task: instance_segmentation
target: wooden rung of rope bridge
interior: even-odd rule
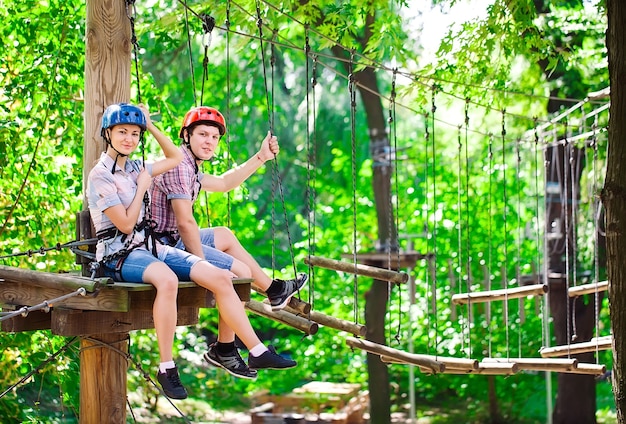
[[[367,332],[367,328],[363,325],[337,318],[332,316],[326,315],[316,311],[312,311],[310,304],[301,300],[292,297],[283,311],[296,316],[300,319],[311,321],[321,325],[350,333],[357,336],[365,336]],[[265,296],[267,294],[252,284],[252,290]],[[271,315],[265,315],[267,318],[274,319]],[[267,307],[262,309],[267,312]]]
[[[312,266],[318,266],[329,269],[370,277],[381,280],[396,283],[406,283],[408,280],[408,274],[391,270],[360,264],[313,256],[309,256],[304,259],[305,263]]]
[[[488,302],[500,300],[504,300],[520,298],[532,295],[542,295],[548,292],[548,285],[544,284],[531,285],[511,288],[487,291],[481,291],[466,293],[456,294],[452,296],[452,302],[455,304],[462,304]]]
[[[575,343],[565,345],[543,348],[539,351],[542,357],[555,357],[578,354],[583,353],[594,352],[597,350],[606,350],[612,348],[612,336],[601,336],[603,337],[593,338],[589,342]]]
[[[518,364],[519,370],[532,371],[549,371],[562,373],[579,374],[601,375],[606,372],[606,366],[598,364],[582,363],[575,358],[512,358],[508,359],[504,358],[485,358],[482,362],[497,362],[501,363],[510,362]]]
[[[569,297],[575,297],[587,294],[591,294],[599,292],[608,290],[608,281],[603,281],[586,284],[568,288],[568,293]]]

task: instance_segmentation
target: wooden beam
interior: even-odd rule
[[[606,373],[606,366],[601,364],[578,363],[577,367],[573,370],[568,373],[582,374],[597,375],[602,375]]]
[[[474,359],[457,358],[451,357],[446,357],[434,355],[419,355],[421,356],[430,358],[445,365],[446,374],[450,370],[459,370],[468,371],[478,369],[479,365],[479,361]],[[381,361],[386,363],[405,364],[409,364],[396,357],[396,358],[385,355],[381,355]]]
[[[479,362],[477,368],[472,370],[454,369],[447,369],[443,372],[446,374],[472,374],[495,375],[511,375],[517,373],[520,369],[518,364],[514,363],[497,363]],[[421,369],[419,370],[425,373],[429,373],[427,369]]]
[[[282,323],[297,329],[308,335],[313,335],[317,333],[319,327],[317,323],[306,319],[283,310],[276,311],[272,311],[271,305],[260,302],[252,300],[245,303],[245,308],[259,315]]]
[[[5,332],[13,332],[15,333],[28,331],[50,329],[51,325],[51,315],[49,312],[39,311],[34,311],[29,313],[26,317],[19,316],[7,319],[2,321],[1,330]],[[7,309],[3,309],[4,312]]]
[[[421,355],[409,353],[382,345],[369,341],[352,337],[346,337],[346,343],[351,347],[360,349],[370,353],[388,357],[393,359],[422,367],[429,370],[433,373],[441,373],[445,371],[446,367],[442,362],[432,359],[432,356],[426,355]]]
[[[519,298],[532,295],[542,295],[548,292],[548,285],[544,284],[539,284],[535,285],[523,286],[514,288],[486,291],[482,291],[458,294],[452,295],[452,302],[455,304],[462,304],[488,302],[500,300]]]
[[[582,295],[595,293],[608,290],[608,281],[603,281],[601,282],[585,284],[569,288],[568,293],[569,297],[576,297]]]
[[[570,359],[531,358],[484,358],[481,362],[488,363],[517,363],[520,370],[539,371],[571,372],[577,368],[578,360],[574,358]]]
[[[130,331],[142,329],[150,329],[154,328],[154,324],[152,311],[144,310],[133,310],[125,312],[85,311],[61,309],[53,309],[51,312],[51,330],[53,334],[65,336],[83,336],[91,334],[97,334],[98,331],[106,331],[106,334],[113,333],[126,333]],[[177,326],[185,326],[194,325],[198,323],[199,308],[179,308],[177,312]]]
[[[294,297],[291,297],[289,301],[288,305],[291,309],[296,311],[295,313],[305,315],[309,314],[311,310],[311,304],[301,300]],[[268,297],[266,293],[258,287],[252,284],[251,288],[256,292],[266,297]]]
[[[604,337],[595,338],[588,342],[578,343],[574,343],[566,345],[543,348],[540,351],[540,355],[545,358],[548,357],[555,357],[571,355],[582,353],[594,352],[597,350],[604,350],[611,349],[612,345],[612,336],[602,336]]]
[[[74,291],[82,287],[88,292],[93,293],[99,288],[113,281],[108,278],[99,278],[93,280],[89,278],[70,274],[52,273],[14,267],[4,266],[0,265],[0,291],[10,283],[28,283],[28,285],[44,288],[67,289],[65,290]]]
[[[26,282],[19,282],[15,281],[10,284],[0,283],[0,304],[4,305],[19,306],[33,306],[45,301],[63,296],[75,290],[61,287],[47,286],[40,286],[36,284],[31,284],[28,279]],[[108,285],[84,296],[79,296],[68,299],[63,302],[64,307],[73,309],[124,312],[129,311],[129,293],[122,290],[115,291],[109,290]]]
[[[289,312],[293,314],[302,316],[324,326],[336,329],[336,330],[348,332],[354,335],[363,337],[367,334],[367,330],[366,326],[334,317],[315,311],[311,311],[307,314],[302,314],[290,306],[285,307],[285,311]]]
[[[346,262],[325,258],[313,256],[309,256],[304,259],[305,263],[314,266],[318,266],[338,271],[351,273],[370,277],[381,280],[397,283],[406,283],[408,280],[408,274],[380,268],[365,265]]]

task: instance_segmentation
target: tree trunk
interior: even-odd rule
[[[584,304],[583,299],[571,298],[567,295],[568,283],[573,284],[570,280],[575,274],[572,269],[568,269],[568,264],[575,263],[576,248],[573,230],[576,224],[573,220],[574,210],[578,207],[580,178],[584,162],[584,152],[568,143],[566,146],[551,147],[546,150],[546,225],[548,262],[547,267],[550,289],[548,296],[557,345],[565,345],[575,342],[589,341],[594,334],[595,322],[595,309],[594,302]],[[594,376],[561,373],[558,376],[558,389],[553,418],[554,424],[585,423],[595,423],[596,400]],[[594,362],[593,353],[576,356],[582,362]]]
[[[86,4],[85,65],[84,146],[83,159],[84,193],[88,175],[104,148],[100,134],[101,117],[104,110],[109,104],[129,100],[130,94],[130,52],[132,48],[130,26],[124,1],[88,0]],[[127,364],[125,358],[104,345],[92,347],[90,342],[83,340],[81,346],[80,423],[104,422],[111,423],[124,423],[126,419],[126,378]],[[120,334],[103,334],[92,337],[105,343],[118,342]],[[127,347],[127,341],[116,347],[124,352]],[[82,207],[86,210],[86,196]]]
[[[624,213],[626,209],[626,171],[623,166],[626,162],[626,99],[620,90],[626,83],[626,59],[624,55],[624,46],[626,46],[626,4],[621,0],[607,0],[606,4],[608,19],[608,27],[606,35],[606,43],[608,50],[608,64],[610,80],[610,101],[608,139],[609,144],[605,184],[601,196],[606,212],[607,269],[609,285],[609,297],[613,338],[613,386],[618,422],[624,424],[626,417],[626,364],[620,360],[626,353],[626,337],[624,333],[626,329],[626,236],[626,221]]]
[[[374,70],[369,67],[357,74],[356,80],[367,89],[359,88],[366,113],[370,135],[370,151],[373,159],[373,188],[377,213],[378,233],[377,250],[384,252],[398,252],[397,238],[393,214],[391,196],[391,178],[392,170],[390,146],[390,141],[387,134],[382,105],[379,97],[372,94],[379,91]],[[383,424],[391,422],[391,407],[388,368],[377,355],[368,354],[369,389],[371,422]],[[385,335],[385,321],[387,313],[387,301],[389,297],[389,286],[386,281],[374,280],[371,288],[366,297],[365,316],[367,330],[367,340],[381,344],[386,344]]]

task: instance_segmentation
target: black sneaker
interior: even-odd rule
[[[158,372],[157,378],[162,387],[164,392],[169,398],[176,399],[183,399],[187,398],[187,392],[181,382],[176,365],[174,368],[166,369],[165,373]]]
[[[296,278],[297,279],[283,280],[276,279],[273,281],[277,281],[283,283],[283,288],[281,293],[277,295],[268,296],[272,310],[274,311],[282,309],[289,303],[289,301],[294,294],[305,285],[308,279],[308,275],[304,273],[300,273]]]
[[[239,354],[238,350],[235,348],[233,353],[225,355],[220,354],[217,350],[216,344],[214,343],[209,346],[208,350],[204,355],[204,359],[211,364],[225,370],[236,377],[253,380],[257,378],[257,374],[256,370],[251,370],[246,364]]]
[[[249,355],[248,360],[248,366],[252,369],[286,369],[295,367],[298,363],[296,361],[286,358],[278,354],[273,346],[268,346],[268,351],[257,357]]]

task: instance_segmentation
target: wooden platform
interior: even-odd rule
[[[258,406],[250,410],[252,424],[289,423],[296,423],[300,424],[311,423],[364,424],[364,412],[369,408],[369,396],[367,391],[362,391],[359,384],[338,383],[314,381],[295,389],[291,393],[284,395],[270,395],[265,393],[255,397]]]
[[[99,279],[95,281],[88,278],[66,274],[55,274],[10,267],[0,266],[0,305],[3,311],[13,311],[25,306],[32,306],[72,292],[82,286],[87,291],[85,296],[78,296],[65,300],[61,305],[51,305],[50,312],[34,311],[25,316],[18,316],[2,321],[2,332],[16,332],[49,329],[55,334],[66,336],[77,336],[100,333],[123,333],[134,330],[153,328],[152,309],[156,291],[152,285],[143,283],[114,282],[109,279]],[[216,303],[212,293],[192,282],[180,282],[177,300],[178,304],[178,326],[198,324],[199,308],[214,308]],[[249,301],[252,279],[234,279],[233,284],[242,301]]]

